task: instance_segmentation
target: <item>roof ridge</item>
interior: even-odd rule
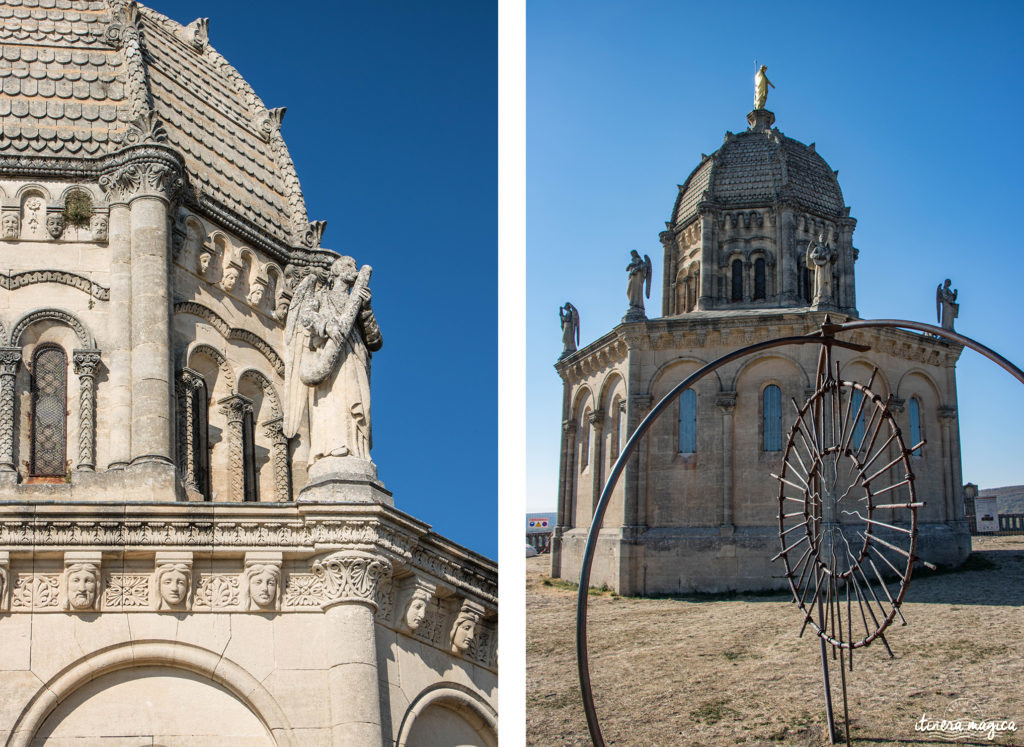
[[[122,51],[122,67],[125,71],[127,83],[127,97],[130,108],[130,119],[134,120],[147,115],[153,110],[153,99],[145,64],[142,33],[139,23],[139,7],[135,0],[106,0],[110,13],[110,21],[103,38]]]

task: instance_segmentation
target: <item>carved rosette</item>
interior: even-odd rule
[[[21,348],[0,347],[0,471],[9,472],[16,471],[14,456],[15,391],[15,378],[21,359]]]
[[[379,589],[391,578],[392,564],[387,558],[356,551],[340,551],[314,561],[312,565],[313,575],[323,583],[322,607],[325,609],[336,604],[353,602],[366,604],[376,611],[378,604]]]
[[[161,199],[169,203],[174,203],[179,199],[184,187],[184,179],[180,163],[172,156],[164,151],[162,146],[138,146],[124,151],[126,156],[99,177],[99,186],[106,194],[109,204],[127,204],[138,198],[149,197]]]
[[[95,391],[95,372],[100,360],[100,350],[75,350],[73,354],[74,370],[80,382],[79,425],[79,461],[77,469],[91,471],[95,469],[95,414],[96,410]]]

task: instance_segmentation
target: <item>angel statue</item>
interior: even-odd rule
[[[371,352],[381,349],[382,337],[370,304],[371,294],[368,285],[372,270],[367,264],[357,271],[354,258],[343,256],[335,260],[328,271],[314,270],[299,282],[294,292],[285,325],[286,362],[285,371],[284,434],[290,439],[308,421],[310,478],[314,477],[316,462],[327,457],[354,457],[370,462],[371,437],[369,376]]]
[[[634,321],[646,319],[644,304],[644,297],[650,298],[652,270],[652,264],[649,256],[645,254],[642,260],[637,250],[631,250],[631,259],[626,269],[628,273],[627,293],[631,307],[622,321]]]
[[[559,308],[559,315],[561,324],[563,348],[560,358],[563,358],[576,351],[579,343],[580,335],[580,320],[578,311],[574,305],[567,301],[564,306]]]
[[[951,279],[946,279],[943,285],[937,286],[936,297],[936,302],[937,320],[943,329],[954,330],[954,319],[958,317],[959,305],[956,301],[957,299],[958,291],[950,289],[951,283]]]

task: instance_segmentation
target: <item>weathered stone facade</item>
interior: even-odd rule
[[[312,485],[309,423],[285,437],[287,322],[293,292],[303,277],[329,283],[338,255],[320,246],[325,223],[308,220],[299,183],[280,132],[283,110],[268,110],[238,73],[210,46],[205,18],[183,27],[151,10],[124,0],[17,1],[4,3],[0,163],[0,618],[0,736],[9,743],[97,744],[119,737],[194,744],[414,744],[425,728],[464,744],[496,744],[497,569],[494,563],[445,540],[399,510],[368,460],[353,474],[333,455],[328,480]],[[367,301],[354,327],[373,351],[381,339]]]
[[[754,342],[816,331],[828,313],[836,323],[857,318],[854,276],[853,220],[832,170],[814,149],[773,130],[774,114],[757,109],[749,115],[747,132],[726,134],[722,149],[706,157],[680,188],[667,229],[660,236],[664,251],[663,317],[624,324],[557,362],[556,369],[564,381],[558,515],[552,546],[552,574],[557,577],[578,578],[585,541],[599,494],[626,438],[671,388],[703,365]],[[778,550],[778,483],[770,474],[780,472],[783,450],[765,438],[765,390],[774,385],[781,395],[783,434],[795,418],[790,399],[802,404],[813,391],[818,357],[817,345],[773,349],[725,366],[696,384],[688,424],[681,423],[679,402],[664,414],[641,444],[616,485],[596,552],[591,583],[631,594],[758,589],[785,585],[781,567],[770,560]],[[852,341],[872,347],[869,353],[835,350],[845,378],[865,383],[878,366],[872,389],[884,398],[892,394],[896,421],[904,434],[917,434],[927,443],[911,457],[919,499],[928,504],[919,511],[919,555],[931,563],[960,564],[971,548],[962,503],[955,367],[962,348],[924,335],[894,330],[854,332]]]

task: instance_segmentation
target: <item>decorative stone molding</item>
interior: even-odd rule
[[[278,417],[263,424],[265,436],[270,439],[272,445],[271,454],[274,476],[274,485],[275,499],[280,502],[290,501],[290,469],[288,457],[288,441],[283,432],[283,417]]]
[[[204,381],[199,373],[188,368],[183,368],[176,381],[176,396],[178,417],[177,440],[178,467],[187,493],[191,497],[197,497],[201,494],[203,486],[199,484],[199,465],[196,460],[198,444],[194,414],[193,399]]]
[[[284,376],[284,361],[268,343],[253,333],[244,329],[231,327],[226,321],[213,311],[199,303],[191,302],[179,302],[174,305],[174,313],[179,314],[190,314],[206,321],[226,340],[238,340],[249,344],[261,353],[271,364],[279,376]]]
[[[192,610],[214,610],[235,609],[239,607],[240,587],[240,580],[238,576],[223,574],[205,574],[200,574],[192,602]]]
[[[141,114],[130,123],[125,135],[125,143],[130,145],[160,143],[166,142],[167,134],[163,124],[158,117],[155,111],[149,110]]]
[[[11,610],[33,611],[51,608],[55,609],[59,608],[60,588],[60,574],[23,574],[19,573],[11,593]]]
[[[74,551],[64,553],[64,570],[60,582],[60,596],[61,608],[66,611],[77,612],[93,612],[98,610],[101,598],[102,580],[101,566],[103,553],[94,551]]]
[[[107,200],[112,204],[130,203],[134,199],[145,197],[159,198],[171,203],[177,200],[184,186],[184,182],[180,168],[177,164],[155,161],[142,160],[135,162],[131,162],[101,176],[99,180],[99,185],[107,195]]]
[[[339,603],[361,603],[369,605],[376,611],[378,604],[379,587],[390,578],[393,564],[385,558],[358,551],[340,551],[314,561],[311,566],[314,574],[323,584],[323,605],[325,609]]]
[[[719,392],[716,396],[715,405],[724,412],[730,412],[735,408],[737,399],[737,392],[732,391],[730,392]]]
[[[172,610],[185,611],[192,607],[193,585],[192,570],[193,558],[192,552],[157,552],[155,556],[155,569],[150,582],[150,606],[156,610]]]
[[[96,368],[100,361],[100,350],[73,350],[74,372],[79,376],[80,388],[79,413],[79,462],[76,469],[90,471],[95,470],[95,418],[96,414],[95,381]]]
[[[320,220],[310,222],[307,229],[302,236],[302,241],[303,245],[311,249],[319,249],[326,229],[326,221]]]
[[[0,472],[16,472],[16,467],[14,455],[15,431],[15,383],[17,371],[21,360],[21,348],[0,347]]]
[[[82,322],[72,313],[60,309],[50,308],[34,310],[22,317],[12,328],[9,339],[11,347],[21,347],[21,338],[27,328],[38,321],[47,320],[53,320],[64,324],[72,329],[78,337],[82,348],[93,350],[97,347],[93,337]]]
[[[5,551],[0,551],[0,611],[4,611],[10,609],[10,596],[11,592],[10,575],[9,552]]]
[[[33,270],[9,274],[0,273],[0,288],[7,290],[13,290],[40,283],[58,283],[81,290],[97,300],[108,301],[110,292],[108,288],[96,283],[85,277],[70,272],[59,270]]]
[[[143,609],[148,609],[150,605],[150,575],[142,574],[119,574],[114,573],[106,575],[102,604],[104,608]]]

